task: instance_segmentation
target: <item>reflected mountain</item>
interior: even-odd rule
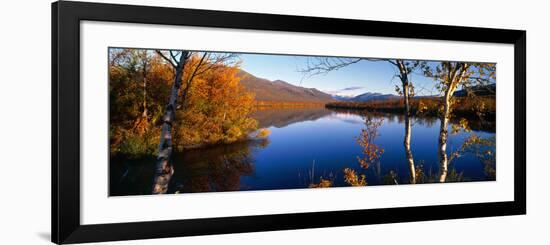
[[[306,121],[314,121],[329,115],[333,113],[331,111],[321,107],[318,108],[299,108],[277,109],[259,109],[251,114],[251,118],[252,117],[257,120],[259,124],[258,128],[267,128],[273,126],[278,128],[282,128],[287,126],[291,124]]]
[[[339,114],[355,115],[359,116],[363,116],[367,114],[372,116],[381,117],[391,122],[396,122],[402,124],[405,118],[403,114],[394,113],[390,112],[384,112],[361,110],[354,109],[332,108],[327,108],[327,110],[335,112]],[[471,118],[468,121],[468,125],[471,130],[476,131],[485,132],[489,132],[494,133],[496,130],[496,122],[494,121]],[[416,115],[412,117],[414,124],[418,124],[422,126],[428,127],[432,127],[439,119],[434,116]],[[461,118],[453,117],[450,120],[452,124],[458,124]]]

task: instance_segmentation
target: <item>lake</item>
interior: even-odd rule
[[[332,180],[334,186],[349,186],[344,180],[343,168],[350,168],[365,176],[368,186],[387,184],[387,178],[393,173],[392,178],[401,183],[406,183],[409,177],[403,144],[404,130],[404,119],[401,115],[339,110],[331,110],[323,108],[303,108],[299,109],[274,109],[260,110],[253,113],[252,117],[258,120],[260,127],[269,129],[271,133],[266,139],[256,140],[189,150],[175,153],[172,161],[175,171],[169,187],[169,193],[209,192],[216,191],[261,190],[307,188],[310,184],[319,182],[320,178]],[[150,194],[155,159],[137,159],[131,160],[112,157],[110,161],[110,196]],[[411,146],[416,166],[421,166],[425,176],[436,175],[438,171],[437,154],[439,123],[437,118],[425,118],[417,117],[413,119]],[[448,168],[460,176],[460,181],[480,181],[495,180],[487,172],[487,160],[483,161],[475,151],[459,153]],[[375,144],[383,150],[380,159],[366,169],[360,167],[357,158],[362,156],[362,147],[356,142],[365,126],[366,117],[374,118],[382,123],[377,129],[378,135],[374,140]],[[455,134],[450,133],[447,148],[449,153],[459,150],[467,138],[474,134],[484,139],[495,139],[494,125],[483,125],[479,122],[470,121],[471,132],[461,131]],[[475,148],[480,152],[489,152],[494,155],[495,145]]]

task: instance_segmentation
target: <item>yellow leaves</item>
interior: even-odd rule
[[[493,138],[482,138],[475,134],[472,134],[470,137],[465,140],[463,144],[463,148],[465,148],[475,146],[494,146],[495,144],[495,139]]]
[[[246,91],[243,85],[240,84],[240,79],[237,75],[239,67],[205,63],[203,66],[212,68],[203,70],[193,78],[187,99],[186,107],[178,111],[178,122],[182,122],[179,128],[180,131],[192,131],[197,132],[198,137],[189,138],[190,133],[184,134],[178,133],[177,137],[179,143],[185,147],[188,145],[202,145],[207,144],[230,143],[240,140],[246,137],[257,128],[257,121],[250,117],[249,114],[253,109],[254,103],[254,96]],[[184,77],[188,78],[194,67],[198,64],[199,60],[197,57],[192,57],[189,66],[186,67]]]
[[[143,117],[139,117],[135,122],[132,128],[132,129],[137,135],[142,136],[148,131],[149,124],[147,120],[147,117],[141,116]]]
[[[483,138],[475,134],[473,134],[465,140],[462,145],[460,151],[459,149],[459,154],[473,154],[484,166],[484,171],[487,176],[492,179],[496,178],[496,157],[495,155],[496,139],[493,135],[493,137]]]
[[[235,126],[232,126],[226,133],[226,135],[224,139],[225,143],[230,143],[235,141],[242,137],[242,133],[240,128]]]
[[[357,157],[358,162],[361,168],[365,169],[369,168],[370,164],[375,163],[379,160],[384,151],[380,146],[374,143],[375,140],[378,136],[378,129],[382,124],[384,119],[371,117],[365,117],[365,128],[362,129],[360,135],[356,140],[361,147],[363,156],[361,157]],[[367,186],[366,177],[364,174],[359,175],[355,170],[348,168],[343,169],[344,175],[344,181],[348,184],[352,186]]]
[[[202,54],[199,52],[189,58],[183,72],[181,88],[176,109],[176,118],[173,129],[174,145],[181,148],[195,147],[210,144],[227,143],[236,141],[246,137],[257,129],[257,121],[248,116],[254,105],[254,95],[247,92],[240,82],[238,64],[234,65],[227,63],[210,60],[205,60],[201,63]],[[160,122],[169,99],[174,79],[174,68],[154,51],[150,50],[147,55],[141,55],[141,50],[131,49],[125,49],[115,54],[110,53],[109,68],[110,124],[111,152],[120,152],[121,146],[129,153],[142,154],[158,148],[158,141],[160,133]]]
[[[415,166],[415,171],[416,181],[417,185],[419,183],[424,183],[425,175],[422,164],[419,164]]]
[[[380,119],[368,117],[365,120],[365,124],[366,128],[362,129],[360,136],[356,139],[357,143],[361,146],[363,157],[356,157],[361,167],[365,169],[369,167],[371,163],[377,162],[385,150],[373,142],[378,137],[378,128],[383,124],[383,119]]]
[[[471,132],[471,130],[468,123],[468,120],[464,118],[461,118],[458,123],[452,124],[452,129],[451,133],[453,134],[457,134],[462,130],[465,132]]]
[[[343,170],[344,174],[344,181],[348,184],[352,186],[367,186],[366,177],[363,173],[359,176],[354,170],[349,168],[346,168]]]
[[[263,129],[259,129],[256,137],[259,138],[267,138],[270,134],[271,133],[269,129],[265,128],[261,128]]]
[[[320,182],[318,184],[312,183],[309,186],[309,188],[328,188],[333,186],[333,181],[326,179],[325,179],[322,177],[320,177]]]
[[[428,111],[428,106],[425,101],[420,100],[418,101],[417,110],[417,114],[422,114]]]

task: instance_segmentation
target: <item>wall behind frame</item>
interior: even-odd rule
[[[373,2],[346,0],[335,1],[293,0],[264,1],[244,0],[225,1],[221,0],[114,0],[104,2],[168,6],[207,9],[363,19],[519,29],[527,29],[527,158],[528,162],[527,175],[528,214],[524,216],[485,218],[445,221],[436,221],[317,229],[208,236],[109,243],[102,244],[284,244],[292,243],[319,244],[358,243],[423,244],[433,241],[443,241],[447,244],[502,244],[538,241],[543,245],[550,240],[545,234],[545,225],[550,217],[550,199],[546,185],[550,166],[546,152],[550,133],[546,128],[548,117],[544,112],[549,104],[545,99],[550,88],[547,74],[550,34],[545,24],[550,21],[543,1],[484,1],[466,0],[454,5],[435,0],[425,1],[412,1],[402,0]],[[38,0],[12,1],[0,11],[2,39],[0,106],[2,114],[0,122],[0,160],[4,169],[0,182],[4,188],[0,205],[1,226],[7,230],[0,237],[1,244],[50,244],[50,77],[50,1]]]

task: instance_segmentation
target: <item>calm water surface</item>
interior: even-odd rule
[[[356,140],[365,125],[365,116],[357,112],[334,111],[322,108],[308,109],[279,109],[256,111],[253,116],[259,121],[260,127],[270,128],[271,134],[267,139],[216,146],[176,153],[173,161],[175,172],[168,192],[175,193],[218,191],[259,190],[307,188],[310,183],[319,181],[321,177],[334,180],[334,186],[347,186],[343,179],[343,168],[351,168],[366,175],[368,185],[380,185],[391,170],[397,174],[397,179],[401,182],[406,182],[409,177],[403,145],[404,129],[403,117],[392,114],[368,114],[384,121],[378,129],[378,136],[374,142],[384,150],[379,162],[366,169],[361,169],[356,158],[362,155],[362,149]],[[130,160],[113,157],[110,164],[110,195],[133,195],[150,193],[153,173],[154,159],[140,159]],[[439,122],[436,118],[417,118],[413,120],[411,145],[416,165],[423,165],[423,172],[436,174],[438,170],[437,153]],[[464,154],[454,160],[450,168],[462,174],[463,181],[478,181],[491,180],[485,173],[483,163],[472,154]],[[471,132],[461,132],[450,136],[447,148],[449,152],[459,149],[466,138],[474,134],[486,139],[494,136],[494,129],[477,127],[472,123],[476,129]]]

